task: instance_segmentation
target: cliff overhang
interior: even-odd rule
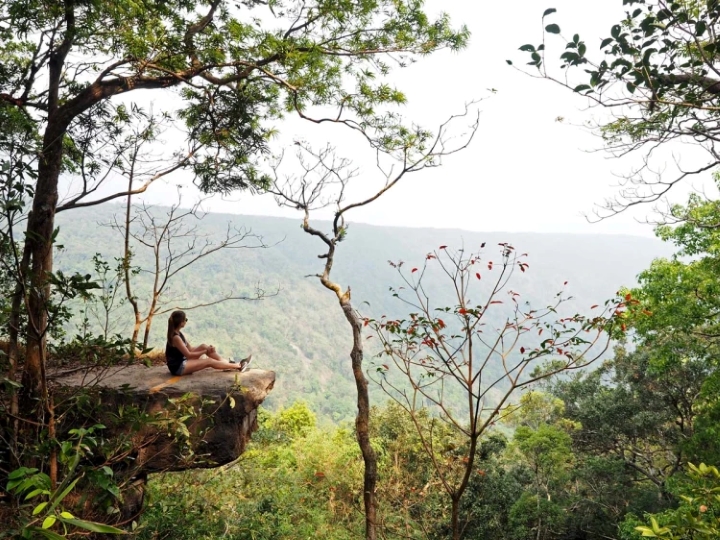
[[[148,367],[133,365],[66,371],[51,374],[58,440],[77,438],[78,428],[95,430],[104,443],[87,454],[92,466],[112,469],[113,483],[119,487],[112,519],[103,521],[118,524],[128,523],[139,516],[142,510],[146,482],[149,474],[163,472],[222,466],[236,460],[244,451],[257,425],[257,410],[274,386],[275,372],[251,368],[248,372],[205,370],[186,376],[172,376],[165,366]],[[83,516],[97,520],[101,514],[108,515],[108,498],[87,493],[75,495],[76,509]],[[96,507],[100,500],[105,500],[105,508]]]

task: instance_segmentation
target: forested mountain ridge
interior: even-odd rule
[[[170,307],[206,304],[230,292],[252,294],[256,285],[275,295],[260,301],[230,301],[190,311],[186,334],[193,343],[212,342],[224,355],[237,357],[252,352],[256,366],[277,371],[277,385],[268,406],[287,404],[303,397],[316,412],[337,421],[354,417],[353,381],[349,366],[350,332],[334,297],[311,276],[321,271],[323,244],[301,231],[299,219],[209,213],[200,221],[194,221],[198,234],[217,240],[223,237],[228,226],[243,227],[263,237],[268,249],[225,249],[200,260],[176,276],[170,284]],[[514,276],[513,288],[534,305],[546,306],[560,289],[575,297],[572,307],[580,312],[613,296],[621,286],[635,286],[635,278],[655,257],[669,255],[669,247],[656,239],[617,235],[585,235],[532,233],[472,232],[453,229],[384,227],[351,223],[346,239],[338,249],[334,277],[339,284],[351,286],[354,303],[364,316],[401,315],[409,311],[387,291],[400,283],[397,274],[387,261],[401,261],[420,266],[426,254],[442,245],[474,251],[485,241],[490,259],[498,243],[507,242],[528,255],[529,271]],[[115,214],[121,217],[124,208],[114,204],[59,214],[57,267],[64,271],[92,272],[92,257],[97,253],[110,262],[121,254],[122,237],[107,225]],[[159,315],[154,322],[149,346],[163,348],[167,315]],[[132,321],[130,308],[126,304],[117,311],[119,322],[113,330],[128,336]],[[147,278],[141,272],[136,290],[141,303],[148,302]],[[151,262],[147,250],[136,248],[136,263],[147,270]],[[176,250],[187,246],[187,239],[177,239]],[[159,219],[167,209],[156,208]]]

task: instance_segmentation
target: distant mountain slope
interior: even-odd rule
[[[269,406],[305,399],[318,412],[336,420],[354,417],[354,389],[348,356],[350,345],[349,328],[332,294],[322,288],[317,279],[304,277],[321,271],[323,245],[300,230],[300,220],[210,213],[198,224],[199,232],[220,238],[230,223],[250,228],[270,243],[281,242],[271,249],[225,250],[190,267],[172,285],[174,295],[183,294],[194,303],[208,302],[229,291],[252,291],[257,282],[268,290],[281,289],[278,295],[260,302],[234,301],[192,311],[186,333],[192,342],[213,342],[223,354],[237,356],[253,352],[255,366],[275,370],[279,376]],[[389,286],[398,284],[397,274],[386,262],[402,260],[419,266],[428,252],[443,245],[475,250],[485,241],[489,258],[499,242],[507,242],[529,255],[530,271],[517,277],[513,287],[534,304],[546,305],[567,280],[569,292],[576,298],[574,309],[583,310],[612,296],[620,287],[633,285],[637,274],[656,257],[670,255],[669,247],[654,239],[628,236],[518,233],[481,233],[447,229],[382,227],[350,223],[347,239],[339,246],[334,277],[342,286],[352,285],[354,305],[369,317],[407,312],[388,292]],[[120,254],[121,237],[105,225],[121,208],[112,204],[58,214],[59,242],[65,248],[55,256],[59,270],[91,272],[91,258],[97,251],[109,260]],[[167,317],[157,318],[150,342],[163,348]],[[138,250],[138,260],[148,264],[149,257]],[[115,330],[128,332],[131,312],[127,309],[127,326]]]

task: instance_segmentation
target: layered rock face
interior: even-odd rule
[[[257,409],[274,386],[275,372],[253,369],[244,373],[224,372],[208,369],[186,376],[172,376],[164,366],[149,368],[137,365],[52,374],[51,379],[58,420],[58,439],[63,440],[70,430],[100,424],[104,426],[98,433],[106,443],[89,457],[98,465],[102,464],[112,469],[114,481],[121,488],[122,504],[110,522],[121,523],[129,521],[141,513],[145,486],[149,473],[216,467],[232,462],[243,453],[252,433],[257,427]],[[82,514],[97,519],[104,510],[95,507],[99,498],[79,495],[75,498],[82,507]]]

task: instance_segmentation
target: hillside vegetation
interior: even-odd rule
[[[335,299],[312,276],[321,270],[322,245],[299,229],[299,220],[270,217],[209,214],[196,223],[197,233],[217,241],[223,237],[228,226],[243,227],[263,237],[268,249],[225,249],[200,260],[172,279],[167,308],[184,307],[211,302],[231,292],[252,295],[257,284],[272,295],[260,301],[230,301],[190,311],[186,334],[192,343],[211,342],[226,356],[240,357],[252,352],[255,367],[277,371],[277,385],[267,405],[273,409],[302,397],[319,416],[336,421],[353,419],[355,409],[352,378],[348,358],[351,343],[348,328]],[[484,233],[447,229],[382,227],[351,223],[346,240],[338,248],[336,281],[351,286],[354,303],[366,317],[400,316],[409,309],[390,294],[389,287],[400,285],[398,274],[387,261],[406,261],[408,265],[423,263],[426,254],[442,245],[475,250],[484,242],[490,259],[500,242],[508,242],[519,251],[528,253],[529,271],[513,275],[513,288],[534,306],[545,307],[561,289],[574,297],[568,308],[583,312],[613,296],[621,286],[634,286],[637,274],[656,257],[670,252],[668,247],[656,239],[616,235],[589,235],[492,232]],[[108,225],[115,214],[122,215],[122,206],[108,205],[59,215],[58,243],[64,246],[55,257],[59,269],[86,273],[92,271],[92,257],[99,252],[109,263],[122,254],[122,236]],[[153,324],[149,347],[164,348],[167,315],[159,315]],[[118,307],[118,322],[112,330],[128,338],[133,321],[129,305]],[[148,304],[150,288],[147,273],[138,275],[137,295],[142,304]],[[149,251],[137,248],[135,263],[149,271],[152,263]],[[443,305],[440,280],[429,279],[431,296],[436,291],[439,305]],[[154,214],[161,220],[167,208],[155,208]],[[180,238],[175,245],[179,251],[188,241]],[[79,315],[69,333],[78,331]],[[374,398],[385,400],[377,390]]]

